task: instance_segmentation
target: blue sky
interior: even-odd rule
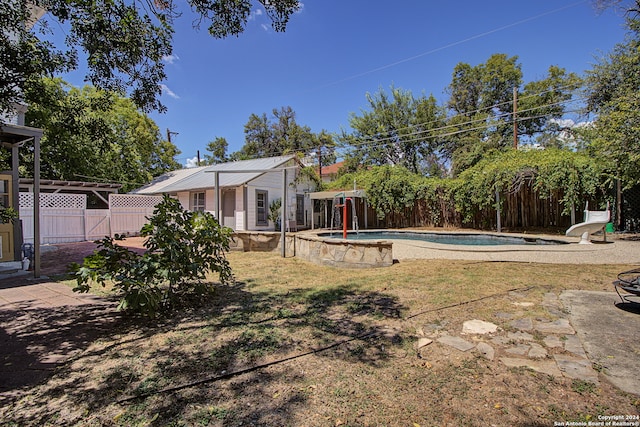
[[[395,2],[363,0],[305,0],[301,11],[292,16],[285,34],[274,32],[265,13],[256,5],[246,32],[237,37],[220,40],[209,37],[205,26],[198,31],[192,29],[193,18],[187,13],[177,21],[173,57],[168,59],[166,66],[167,78],[162,99],[168,110],[165,114],[150,114],[164,134],[167,129],[177,133],[171,139],[182,152],[178,160],[184,165],[200,151],[204,156],[207,143],[217,137],[227,138],[230,152],[239,150],[244,143],[244,126],[252,113],[270,115],[274,108],[292,106],[299,124],[309,126],[314,133],[324,130],[335,133],[348,128],[350,114],[368,108],[365,95],[392,86],[411,91],[415,96],[432,94],[441,102],[447,99],[445,92],[455,65],[464,62],[474,65],[485,62],[494,52],[518,56],[526,81],[541,79],[550,65],[556,65],[581,75],[595,63],[595,58],[609,52],[615,44],[624,41],[624,15],[612,10],[598,13],[590,0],[524,0],[455,1],[401,0]]]

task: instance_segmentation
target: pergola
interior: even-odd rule
[[[12,204],[15,210],[19,209],[19,148],[28,142],[33,141],[34,153],[34,180],[33,184],[34,202],[34,278],[40,278],[40,143],[43,133],[42,129],[18,125],[8,124],[0,125],[0,145],[11,150]],[[16,252],[15,258],[19,260],[20,256],[19,251],[21,251],[20,232],[20,223],[14,222],[14,249]]]
[[[122,187],[122,184],[77,181],[55,180],[39,180],[41,193],[58,193],[62,192],[67,193],[93,194],[107,206],[109,205],[108,194],[117,194]],[[23,191],[34,192],[35,184],[35,179],[29,178],[19,178],[19,188]]]
[[[368,209],[366,195],[364,190],[354,189],[356,190],[334,191],[315,192],[309,193],[310,200],[322,200],[324,203],[324,219],[325,227],[329,220],[328,202],[338,198],[349,198],[353,201],[360,199],[364,202],[364,228],[367,228],[368,221],[367,214]],[[314,206],[312,202],[312,217],[311,225],[312,229],[315,229],[314,219],[315,215]]]

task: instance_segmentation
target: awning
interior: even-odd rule
[[[331,191],[315,192],[309,193],[310,199],[315,200],[332,200],[337,197],[360,198],[366,198],[366,192],[361,189],[356,189],[358,190],[338,191],[337,190]]]

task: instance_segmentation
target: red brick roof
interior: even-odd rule
[[[338,171],[344,164],[344,162],[339,162],[334,164],[325,166],[322,167],[322,176],[325,176],[336,175]]]

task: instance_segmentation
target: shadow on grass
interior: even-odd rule
[[[57,369],[55,374],[31,392],[29,398],[13,404],[0,415],[20,425],[36,425],[48,420],[64,424],[79,423],[89,414],[93,424],[137,425],[204,425],[219,423],[226,425],[244,422],[255,425],[291,425],[294,420],[293,415],[309,398],[303,389],[293,389],[284,394],[276,389],[284,384],[304,383],[305,373],[281,367],[278,361],[312,353],[320,357],[373,366],[386,361],[388,348],[403,345],[403,338],[384,325],[391,319],[399,319],[404,309],[394,297],[379,292],[363,291],[351,286],[337,286],[320,289],[291,289],[283,292],[251,291],[245,282],[218,287],[212,299],[198,309],[177,312],[169,319],[158,322],[139,322],[121,318],[111,312],[81,308],[75,313],[62,310],[42,313],[42,317],[28,327],[28,336],[21,337],[23,349],[44,337],[46,341],[44,353],[51,352],[70,340],[81,354]],[[127,396],[135,398],[121,405],[116,403]],[[20,387],[24,389],[34,386],[32,381]],[[269,369],[251,369],[262,364]],[[38,380],[45,381],[49,372]]]

